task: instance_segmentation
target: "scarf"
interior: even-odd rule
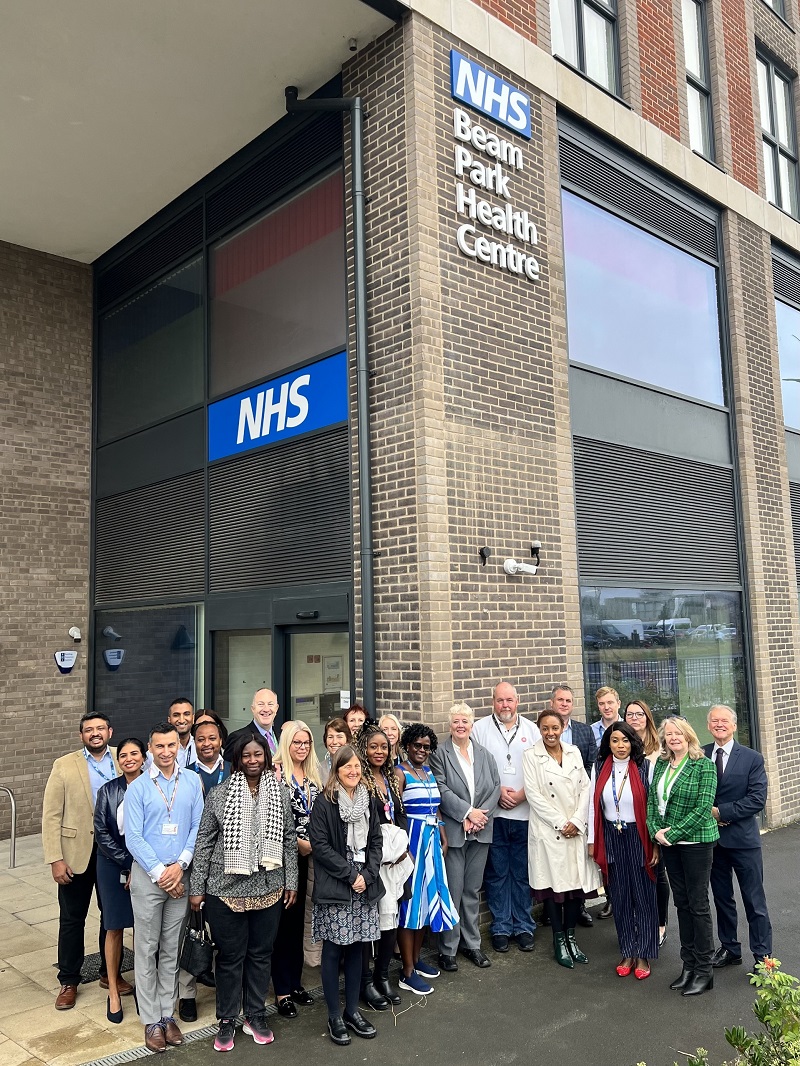
[[[629,773],[629,779],[633,801],[636,826],[643,847],[645,871],[653,882],[656,878],[655,869],[650,865],[652,858],[652,845],[646,823],[646,807],[647,793],[640,769],[633,764],[636,773]],[[602,799],[603,790],[610,777],[614,758],[608,755],[597,777],[595,789],[594,826],[594,859],[603,873],[604,883],[608,881],[608,865],[606,855],[604,833],[604,821]],[[642,765],[648,767],[646,761]]]
[[[339,786],[337,798],[340,817],[347,827],[347,845],[353,853],[365,851],[367,845],[369,825],[369,809],[370,799],[368,791],[363,783],[359,783],[352,800],[343,787]]]
[[[244,774],[237,770],[228,780],[222,825],[224,869],[226,875],[250,876],[262,867],[266,870],[278,869],[283,863],[284,812],[280,785],[272,773],[263,773],[259,781],[257,800],[252,796]]]

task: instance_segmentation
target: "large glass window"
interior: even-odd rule
[[[710,706],[721,703],[733,707],[739,717],[738,738],[748,744],[749,733],[742,640],[741,596],[738,592],[601,587],[581,587],[581,608],[587,708],[596,709],[594,694],[604,684],[616,688],[623,702],[640,697],[651,707],[658,722],[667,715],[680,714],[689,720],[703,743],[707,742],[706,718]]]
[[[761,119],[764,168],[767,200],[796,217],[798,216],[798,194],[797,151],[793,96],[793,80],[766,57],[759,55],[757,59],[760,115]]]
[[[346,344],[345,262],[342,173],[337,171],[213,248],[211,260],[211,287],[210,396],[217,396],[269,377],[286,368]]]
[[[218,631],[213,633],[213,708],[226,721],[229,731],[242,727],[252,720],[252,700],[256,689],[272,686],[272,638],[271,629]]]
[[[711,89],[706,36],[705,0],[682,0],[682,16],[687,86],[687,93],[690,148],[709,159],[714,157],[712,116],[711,109]]]
[[[724,404],[718,310],[716,271],[712,266],[565,190],[562,197],[565,255],[569,354],[571,361],[603,369],[625,377],[718,404]]]
[[[101,319],[99,330],[98,386],[98,442],[102,443],[168,417],[203,401],[203,257],[198,257],[173,272]]]
[[[617,53],[617,24],[616,7],[613,0],[551,0],[551,15],[553,52],[584,72],[587,76],[613,93],[619,93]]]
[[[800,311],[776,299],[776,313],[781,383],[784,424],[791,429],[800,431]]]

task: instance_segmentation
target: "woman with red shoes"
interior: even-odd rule
[[[592,785],[589,816],[589,853],[598,865],[609,885],[614,903],[614,916],[622,960],[616,968],[619,977],[626,977],[633,971],[636,979],[643,980],[650,976],[650,963],[658,954],[659,931],[656,886],[657,845],[652,844],[647,826],[647,801],[652,765],[645,757],[642,742],[631,726],[621,721],[612,725],[603,736],[596,764],[592,771]]]

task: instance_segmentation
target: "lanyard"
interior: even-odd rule
[[[425,786],[428,796],[429,810],[429,814],[433,815],[437,807],[438,809],[438,803],[434,804],[431,780],[433,776],[428,768],[423,765],[422,770],[425,779],[418,778],[413,767],[411,771],[413,777]]]
[[[171,815],[177,794],[179,782],[179,771],[176,767],[176,774],[171,797],[168,801],[166,796],[155,778],[152,778],[153,783],[159,792],[166,806],[168,819],[171,823]]]
[[[688,756],[686,754],[674,769],[668,765],[663,776],[662,795],[664,804],[666,805],[670,791],[677,777],[681,771]]]
[[[506,740],[506,734],[508,731],[501,727],[493,713],[492,720],[501,737],[506,745],[507,749],[507,760],[510,765],[512,759],[510,749],[511,745],[515,739],[520,726],[520,722],[518,717],[516,725],[511,736],[510,740]]]
[[[620,833],[623,827],[620,815],[620,802],[628,776],[630,768],[630,762],[628,762],[622,780],[618,796],[616,789],[615,772],[615,768],[612,763],[612,772],[611,777],[612,789],[612,793],[616,811],[616,816],[615,826]]]
[[[389,817],[392,823],[394,823],[394,817],[395,807],[388,779],[384,771],[383,777],[386,788],[386,801],[384,804],[384,811]]]
[[[304,778],[302,786],[292,774],[292,783],[295,794],[298,796],[306,815],[310,815],[311,808],[310,799],[310,795],[306,793],[305,778]]]
[[[116,775],[113,772],[113,765],[112,768],[112,775],[108,778],[100,768],[100,764],[84,750],[84,755],[88,764],[102,779],[106,783],[114,779]],[[101,761],[104,762],[108,752],[107,750]]]

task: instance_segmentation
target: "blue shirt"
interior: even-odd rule
[[[93,805],[96,801],[97,793],[102,786],[118,776],[117,769],[110,752],[107,747],[102,759],[98,762],[88,750],[84,747],[84,756],[87,762]]]
[[[270,751],[270,753],[274,755],[277,750],[278,744],[273,729],[271,728],[265,731],[254,717],[253,724],[262,736],[267,740]]]
[[[155,765],[129,785],[125,797],[125,837],[126,845],[136,861],[149,875],[155,884],[169,865],[178,862],[189,864],[193,857],[196,839],[203,808],[202,788],[197,774],[176,766],[171,778],[167,779]],[[177,826],[175,832],[163,832],[165,824]]]
[[[591,728],[595,738],[598,750],[604,733],[607,727],[602,718],[592,724]],[[620,722],[624,720],[619,715],[615,721]]]

